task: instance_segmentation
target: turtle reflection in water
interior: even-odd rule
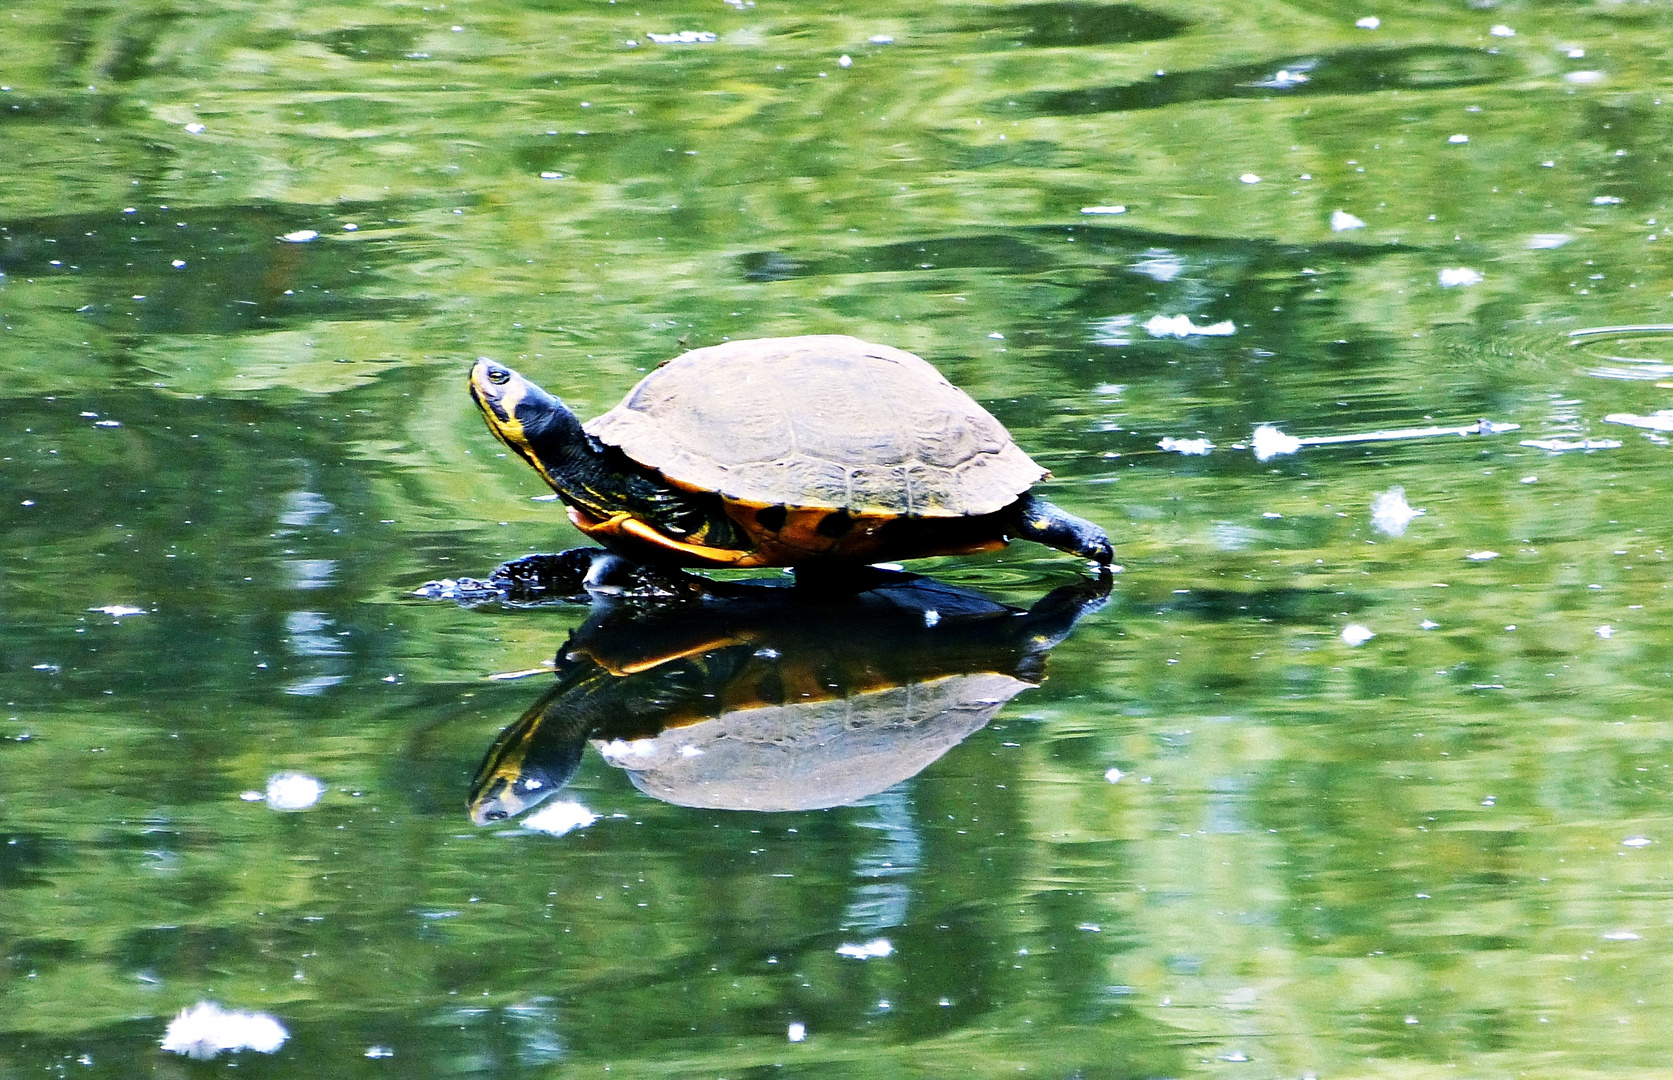
[[[860,587],[817,593],[813,587],[743,582],[703,582],[697,595],[649,602],[601,596],[557,656],[557,683],[494,741],[472,782],[469,814],[478,825],[508,819],[550,797],[573,776],[589,739],[645,793],[670,803],[703,808],[778,811],[818,809],[850,803],[913,776],[992,718],[1011,697],[1043,680],[1046,652],[1067,636],[1078,617],[1101,606],[1111,590],[1110,573],[1058,588],[1025,610],[911,574],[873,569]]]

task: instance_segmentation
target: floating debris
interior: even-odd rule
[[[652,42],[660,44],[682,44],[715,42],[719,36],[714,32],[686,30],[670,34],[649,33],[646,35]]]
[[[1157,444],[1163,451],[1174,452],[1190,456],[1204,456],[1210,453],[1214,448],[1214,444],[1206,438],[1186,439],[1176,439],[1172,437],[1165,437]]]
[[[1491,435],[1520,430],[1521,424],[1495,422],[1482,418],[1474,424],[1460,427],[1434,426],[1418,428],[1394,429],[1338,435],[1298,438],[1285,434],[1273,425],[1262,425],[1254,431],[1252,443],[1257,460],[1265,461],[1274,456],[1293,453],[1305,446],[1310,446],[1414,439],[1447,436]]]
[[[1607,640],[1613,637],[1615,632],[1613,627],[1607,623],[1598,627],[1595,632],[1598,637]]]
[[[806,1029],[805,1024],[798,1022],[793,1022],[788,1025],[787,1034],[788,1041],[793,1042],[802,1042],[806,1037]]]
[[[1508,26],[1503,24],[1496,24],[1490,28],[1489,32],[1492,36],[1506,38],[1515,36],[1515,30]]]
[[[588,827],[598,819],[598,815],[578,802],[572,801],[552,802],[522,820],[522,827],[556,836],[561,836],[577,829]]]
[[[1544,250],[1558,248],[1573,240],[1571,235],[1563,233],[1539,233],[1530,237],[1527,243],[1528,248],[1534,250]]]
[[[1618,205],[1624,201],[1620,196],[1601,195],[1596,197],[1592,201],[1593,206]]]
[[[1340,637],[1349,647],[1357,647],[1364,644],[1377,635],[1367,627],[1360,624],[1350,624],[1342,630]]]
[[[1355,24],[1357,28],[1373,30],[1380,28],[1380,19],[1375,16],[1366,16],[1357,20]]]
[[[1358,217],[1343,210],[1338,209],[1332,212],[1330,219],[1330,226],[1333,232],[1347,231],[1366,227],[1366,223]]]
[[[1552,452],[1583,451],[1620,448],[1623,444],[1620,440],[1587,438],[1579,440],[1549,439],[1539,440],[1522,440],[1519,445],[1547,450]],[[1534,482],[1537,478],[1523,478],[1523,483]]]
[[[1652,843],[1651,839],[1641,836],[1633,836],[1625,839],[1621,842],[1623,846],[1638,848],[1648,846]]]
[[[1484,275],[1477,271],[1466,267],[1441,269],[1438,273],[1438,282],[1441,288],[1466,287],[1481,283],[1484,279]]]
[[[1470,140],[1467,134],[1459,133],[1449,137],[1448,142],[1452,144],[1467,144]]]
[[[1500,557],[1500,553],[1492,550],[1481,550],[1466,555],[1465,557],[1472,561],[1489,561]]]
[[[1236,326],[1230,319],[1203,326],[1196,326],[1187,314],[1176,316],[1155,315],[1143,324],[1144,329],[1153,337],[1170,337],[1185,338],[1191,336],[1229,336],[1235,334]]]
[[[169,1024],[161,1043],[162,1049],[201,1060],[211,1059],[223,1051],[237,1052],[246,1049],[268,1054],[274,1053],[289,1038],[285,1028],[270,1014],[226,1010],[212,1002],[205,1001],[178,1014]]]
[[[1373,501],[1371,509],[1372,524],[1375,529],[1388,535],[1397,537],[1404,535],[1411,520],[1426,513],[1423,509],[1413,509],[1406,500],[1404,487],[1397,486],[1377,494]]]
[[[1609,413],[1603,418],[1605,422],[1631,426],[1647,430],[1663,432],[1673,431],[1673,410],[1660,410],[1647,416],[1630,413]]]
[[[1252,173],[1244,173],[1239,178],[1242,183],[1252,185],[1260,183],[1262,179],[1259,175]]]
[[[1115,215],[1124,214],[1128,208],[1124,205],[1100,205],[1094,206],[1082,207],[1079,212],[1085,215]]]
[[[290,232],[281,236],[281,240],[291,243],[306,243],[315,240],[319,235],[317,231],[310,229],[302,229]]]

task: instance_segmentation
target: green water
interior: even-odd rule
[[[849,4],[758,2],[15,3],[0,19],[0,1076],[551,1076],[1554,1077],[1663,1075],[1673,1014],[1673,632],[1668,435],[1606,419],[1673,408],[1673,333],[1574,332],[1673,321],[1673,14],[1655,3]],[[513,363],[592,416],[665,357],[732,337],[847,332],[921,353],[991,409],[1053,474],[1049,497],[1110,529],[1122,567],[1108,601],[1051,651],[1044,677],[916,776],[845,807],[771,814],[681,807],[649,797],[592,746],[561,796],[599,817],[565,834],[469,820],[470,779],[497,735],[543,697],[553,678],[487,679],[547,663],[588,612],[424,601],[412,589],[579,542],[532,472],[491,439],[463,389],[475,356]],[[1026,544],[914,568],[1019,607],[1086,577],[1078,561]],[[202,1001],[274,1018],[287,1040],[198,1062],[160,1048],[171,1018]],[[1250,448],[1259,424],[1305,439],[1485,420],[1517,431],[1306,446],[1261,462]],[[259,797],[278,773],[318,778],[324,797],[290,813]],[[1398,486],[1417,515],[1399,536],[1373,525],[1372,502]],[[1233,333],[1153,336],[1147,321],[1180,316]],[[1162,439],[1211,441],[1205,455],[1161,450]]]

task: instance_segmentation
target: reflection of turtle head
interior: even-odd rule
[[[919,772],[986,723],[1015,695],[1042,680],[1044,653],[1066,636],[1077,617],[1101,605],[1109,590],[1109,576],[1056,590],[1025,611],[924,578],[896,573],[868,590],[814,600],[796,589],[720,583],[701,603],[600,605],[559,654],[559,681],[494,742],[479,769],[470,794],[471,816],[479,825],[516,815],[554,793],[575,772],[588,738],[646,794],[682,806],[770,811],[803,810],[843,805],[892,786]]]
[[[550,693],[495,739],[471,783],[468,807],[472,821],[479,826],[505,820],[534,807],[564,787],[579,766],[587,725],[573,721],[565,727],[563,714],[548,710],[554,696]]]

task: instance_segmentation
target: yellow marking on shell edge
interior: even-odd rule
[[[1034,519],[1031,524],[1034,529],[1040,531],[1045,531],[1051,524],[1051,519],[1042,517]]]
[[[611,537],[626,537],[665,551],[676,553],[694,561],[696,565],[745,567],[764,566],[761,555],[754,551],[716,548],[674,540],[658,532],[626,511],[619,512],[604,519],[594,518],[573,507],[566,507],[573,524],[585,534],[605,540]]]

